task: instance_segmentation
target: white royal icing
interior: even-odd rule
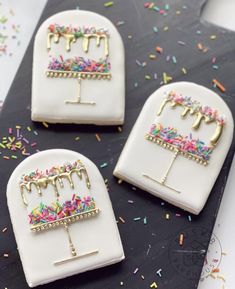
[[[198,215],[203,208],[224,162],[232,141],[234,124],[232,115],[228,107],[218,94],[202,86],[188,82],[179,82],[163,86],[157,90],[148,98],[133,128],[119,159],[114,171],[114,175],[155,195],[183,209]],[[184,108],[178,106],[171,109],[170,104],[166,104],[161,114],[157,117],[157,113],[165,96],[165,92],[173,91],[184,96],[189,96],[203,105],[216,109],[220,114],[225,116],[226,122],[221,136],[211,155],[209,162],[207,166],[202,165],[181,155],[178,155],[170,170],[165,183],[168,187],[162,185],[144,176],[147,175],[159,180],[163,177],[173,158],[174,152],[164,148],[144,138],[153,123],[161,123],[165,127],[173,127],[177,129],[180,134],[190,136],[190,132],[195,139],[198,138],[208,144],[216,128],[216,123],[207,124],[203,122],[198,130],[192,129],[192,125],[195,120],[196,116],[188,114],[183,120],[180,116]],[[175,188],[179,193],[169,188],[169,187]]]
[[[124,46],[120,34],[112,23],[106,18],[98,14],[88,11],[72,10],[56,14],[47,19],[40,27],[35,38],[33,64],[32,93],[32,111],[31,116],[33,121],[45,121],[53,123],[74,123],[104,125],[111,125],[122,124],[124,120],[125,96]],[[71,51],[66,51],[65,39],[62,36],[58,43],[54,43],[53,37],[51,41],[51,50],[47,51],[47,36],[48,28],[50,24],[55,24],[76,27],[94,27],[97,29],[107,29],[110,36],[108,43],[109,45],[109,59],[111,66],[110,74],[112,75],[110,80],[85,79],[81,81],[81,100],[95,102],[95,105],[79,104],[72,104],[64,103],[68,100],[72,100],[76,99],[78,92],[78,82],[76,78],[51,78],[46,76],[46,72],[50,61],[53,57],[59,58],[61,54],[64,59],[72,58],[79,56],[98,61],[101,58],[105,58],[104,47],[104,42],[101,38],[100,47],[96,47],[96,39],[91,39],[88,52],[84,52],[82,45],[82,39],[78,39],[75,43],[71,43]]]
[[[10,177],[7,187],[7,198],[10,215],[16,240],[26,279],[30,287],[32,287],[86,271],[112,264],[120,261],[124,259],[124,253],[111,203],[104,181],[97,167],[88,159],[84,156],[76,152],[60,149],[54,149],[40,152],[29,157],[19,164]],[[84,177],[80,180],[75,174],[72,177],[75,185],[75,189],[71,189],[68,181],[64,180],[64,188],[59,188],[60,196],[60,202],[70,198],[75,193],[81,196],[91,195],[94,199],[96,203],[96,207],[100,210],[99,214],[94,217],[69,224],[70,234],[78,255],[96,250],[99,252],[96,254],[67,262],[63,264],[55,265],[54,262],[71,257],[67,233],[62,225],[58,227],[40,232],[31,232],[30,227],[28,213],[41,202],[48,204],[56,200],[53,188],[49,183],[47,188],[42,190],[42,197],[39,196],[34,185],[30,193],[25,190],[23,190],[28,202],[28,207],[25,206],[21,197],[19,183],[22,175],[27,174],[38,169],[43,171],[57,165],[62,165],[66,162],[73,162],[79,159],[86,168],[90,180],[91,188],[87,189]]]

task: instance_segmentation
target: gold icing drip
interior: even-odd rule
[[[90,40],[91,38],[95,38],[97,47],[99,47],[101,42],[101,39],[104,39],[104,52],[105,56],[108,56],[109,54],[109,49],[108,36],[104,34],[94,33],[93,34],[87,33],[82,36],[82,45],[83,51],[87,53],[89,49]],[[51,50],[51,42],[53,37],[54,39],[54,43],[58,43],[61,37],[65,38],[66,44],[66,51],[70,51],[71,49],[71,43],[75,43],[77,40],[77,39],[73,33],[63,33],[63,34],[48,32],[47,37],[47,49],[50,50]]]
[[[53,37],[54,39],[54,43],[58,43],[60,38],[60,35],[57,33],[53,33],[49,32],[47,35],[47,50],[50,51],[51,49],[51,41]]]
[[[39,195],[43,195],[42,194],[41,188],[46,189],[49,184],[53,186],[57,199],[59,196],[59,192],[57,186],[57,180],[61,186],[59,187],[63,187],[63,179],[67,179],[69,183],[71,188],[74,189],[74,185],[72,177],[72,176],[75,172],[81,181],[82,179],[83,174],[84,175],[87,188],[90,189],[91,185],[90,186],[90,181],[86,170],[84,166],[81,167],[72,169],[68,172],[66,172],[58,173],[57,175],[53,176],[39,178],[38,180],[33,180],[28,182],[24,182],[20,184],[20,190],[23,201],[27,207],[28,203],[24,193],[24,189],[31,193],[33,184],[36,188]]]
[[[216,127],[215,131],[211,139],[210,140],[210,145],[215,146],[219,140],[222,134],[223,128],[223,124],[222,124],[217,120],[213,118],[211,118],[207,116],[201,112],[182,104],[166,98],[166,99],[163,100],[157,113],[157,116],[160,116],[167,103],[170,102],[170,107],[174,108],[174,107],[178,106],[182,106],[183,107],[183,111],[180,116],[184,119],[190,112],[190,115],[196,115],[196,119],[193,124],[192,127],[193,129],[198,130],[199,129],[202,122],[203,121],[207,124],[209,124],[215,122],[217,126]]]
[[[223,125],[219,124],[218,124],[216,128],[215,132],[210,140],[211,144],[214,146],[216,145],[222,134],[223,129]]]

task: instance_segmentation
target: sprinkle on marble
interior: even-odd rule
[[[37,143],[35,141],[31,143],[31,135],[34,131],[29,131],[26,126],[26,129],[20,126],[21,125],[16,125],[15,128],[11,127],[8,128],[8,135],[4,136],[0,139],[0,155],[2,155],[2,158],[8,160],[13,159],[17,159],[19,155],[27,156],[33,153],[39,151],[35,148],[37,147]],[[34,150],[31,149],[33,148]]]

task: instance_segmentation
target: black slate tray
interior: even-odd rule
[[[207,203],[201,214],[190,221],[187,213],[167,204],[145,192],[124,183],[120,185],[112,175],[113,170],[126,139],[147,97],[160,86],[163,71],[172,76],[174,81],[187,80],[212,88],[211,79],[216,78],[227,87],[224,95],[215,87],[235,115],[234,91],[235,87],[233,77],[235,73],[235,38],[233,33],[200,22],[200,11],[205,1],[169,0],[170,8],[166,17],[156,12],[145,9],[143,0],[115,0],[113,7],[105,8],[103,0],[86,0],[74,1],[50,0],[45,9],[40,22],[57,12],[75,8],[79,5],[81,9],[94,11],[106,16],[114,23],[124,20],[125,24],[118,27],[125,43],[126,55],[126,120],[121,133],[114,127],[103,127],[72,125],[50,125],[47,129],[41,124],[30,122],[31,78],[33,50],[33,38],[28,48],[5,103],[0,119],[1,127],[1,137],[8,134],[8,128],[17,125],[30,126],[40,134],[36,136],[26,130],[25,135],[32,142],[36,140],[40,150],[52,148],[65,148],[75,150],[87,156],[99,166],[106,161],[109,165],[101,170],[102,175],[109,180],[110,195],[117,220],[120,215],[125,221],[118,224],[126,256],[126,260],[118,264],[68,278],[45,285],[40,288],[81,289],[112,289],[119,288],[138,289],[149,288],[155,281],[159,289],[191,289],[197,287],[205,255],[225,185],[234,151],[234,141]],[[8,179],[16,165],[26,157],[18,154],[18,159],[0,159],[1,190],[0,201],[0,228],[8,227],[7,231],[0,236],[0,287],[12,289],[28,289],[24,276],[15,241],[8,212],[5,193]],[[153,53],[157,45],[164,48],[164,54],[155,61],[148,59],[148,54]],[[166,61],[166,55],[176,55],[177,65]],[[211,58],[217,56],[218,71],[212,68]],[[159,79],[145,80],[145,74],[153,75],[156,71]],[[201,43],[209,49],[206,53],[198,50],[197,43]],[[185,241],[183,246],[179,247],[179,233],[184,233]],[[147,66],[141,67],[136,64],[136,59],[147,62]],[[188,73],[183,76],[181,68],[186,66]],[[167,1],[157,1],[158,7],[162,7]],[[158,26],[159,33],[153,33],[153,26]],[[95,136],[98,132],[102,141],[98,142]],[[211,40],[210,35],[217,35],[217,40]],[[177,41],[184,41],[187,45],[181,46]],[[141,221],[134,221],[134,217],[141,217]],[[8,259],[3,257],[3,253],[9,253]],[[170,214],[170,219],[166,221],[165,214]],[[143,217],[147,217],[147,224],[143,223]],[[169,27],[169,31],[162,31],[165,26]],[[80,141],[75,141],[76,136],[80,136]],[[161,269],[161,278],[156,272]],[[138,81],[138,88],[133,84]],[[199,29],[202,34],[196,34]],[[132,205],[128,200],[134,200]]]

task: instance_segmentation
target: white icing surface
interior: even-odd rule
[[[40,27],[35,38],[34,49],[33,68],[32,91],[32,112],[31,116],[33,121],[45,121],[53,123],[81,123],[86,124],[109,125],[122,124],[124,120],[125,96],[124,46],[120,34],[112,23],[106,18],[98,14],[92,12],[76,10],[72,10],[56,14],[47,19]],[[81,99],[84,101],[95,101],[95,105],[64,104],[66,100],[76,99],[78,90],[78,84],[76,79],[60,78],[47,78],[45,73],[47,69],[50,59],[49,55],[58,58],[61,54],[64,59],[79,56],[91,59],[98,60],[105,57],[104,52],[104,42],[102,39],[100,47],[96,47],[95,40],[91,39],[88,54],[82,50],[82,40],[78,39],[76,43],[72,43],[70,52],[66,52],[65,45],[65,40],[61,38],[59,43],[55,44],[52,39],[51,51],[47,52],[47,31],[49,24],[56,24],[76,27],[83,26],[109,29],[108,30],[110,34],[109,43],[109,58],[111,65],[111,71],[112,76],[111,80],[82,80],[81,89]]]
[[[148,98],[133,128],[119,159],[114,171],[114,175],[163,199],[183,209],[195,214],[199,214],[206,202],[222,166],[232,141],[234,124],[232,115],[229,109],[223,100],[214,92],[202,86],[188,82],[179,82],[163,86],[157,90]],[[209,144],[209,140],[215,129],[216,125],[202,123],[200,128],[196,131],[191,129],[192,124],[196,117],[188,115],[185,119],[181,119],[182,107],[170,108],[169,104],[166,105],[161,115],[156,117],[158,109],[164,98],[164,93],[172,90],[183,95],[190,96],[193,100],[197,100],[203,105],[207,105],[218,110],[220,114],[226,115],[226,123],[224,127],[222,135],[216,147],[212,153],[209,163],[206,167],[184,157],[180,155],[177,157],[170,171],[165,184],[177,189],[182,193],[178,193],[151,180],[143,176],[144,173],[152,176],[156,179],[161,180],[173,157],[174,153],[165,149],[158,145],[145,139],[145,134],[149,131],[151,124],[158,122],[162,123],[164,127],[171,126],[178,129],[178,132],[183,135],[187,135],[191,132],[193,137],[201,140]]]
[[[19,164],[10,177],[7,188],[7,197],[9,210],[15,236],[26,279],[30,287],[32,287],[86,271],[112,264],[120,261],[125,258],[115,218],[109,196],[101,174],[95,165],[88,159],[79,153],[67,150],[57,149],[45,151],[32,155]],[[55,165],[62,165],[66,162],[73,162],[80,159],[86,168],[90,179],[91,187],[90,191],[86,188],[84,178],[81,182],[74,174],[75,191],[71,189],[68,182],[64,181],[65,189],[59,189],[60,195],[68,194],[67,200],[75,192],[82,196],[90,193],[95,200],[97,206],[101,212],[95,217],[74,223],[69,225],[69,228],[73,243],[77,251],[78,255],[95,250],[99,251],[97,254],[80,259],[71,261],[65,264],[57,265],[53,265],[54,262],[71,256],[69,248],[68,237],[63,227],[58,227],[53,230],[48,230],[43,232],[37,233],[31,231],[27,214],[27,209],[22,200],[19,187],[19,181],[22,174],[27,174],[37,169],[44,170],[50,168]],[[34,186],[31,193],[25,192],[29,203],[28,211],[37,204],[40,200]],[[42,189],[43,193],[42,201],[47,204],[56,199],[52,187],[49,185],[47,190]]]

